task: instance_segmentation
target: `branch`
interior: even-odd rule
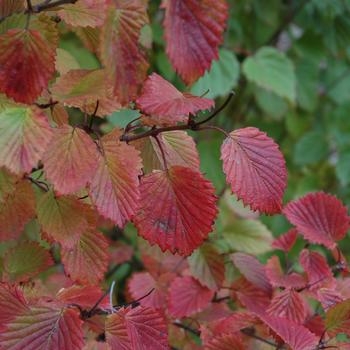
[[[51,9],[55,7],[60,6],[66,4],[73,4],[77,2],[77,0],[56,0],[58,1],[51,2],[45,1],[37,5],[33,6],[32,7],[32,12],[37,13]]]
[[[293,10],[288,12],[288,14],[284,19],[279,27],[272,35],[269,40],[268,39],[267,45],[271,45],[275,44],[278,39],[280,35],[284,30],[288,28],[288,27],[291,23],[304,7],[307,3],[310,0],[302,0],[299,5]]]
[[[197,336],[200,336],[201,332],[200,331],[190,327],[186,325],[176,321],[174,321],[173,324],[174,325],[179,328],[183,329]]]
[[[255,334],[255,329],[253,328],[245,328],[240,330],[241,333],[255,339],[260,341],[266,344],[270,345],[274,347],[277,347],[277,344],[269,340],[263,338]]]
[[[133,141],[147,137],[152,136],[156,138],[158,134],[164,132],[182,130],[188,130],[199,131],[203,130],[214,129],[221,132],[227,136],[229,134],[224,130],[218,127],[209,125],[203,126],[202,125],[213,118],[221,112],[227,105],[235,93],[232,90],[224,103],[211,115],[202,121],[196,122],[192,119],[189,119],[189,123],[185,124],[158,128],[155,126],[149,130],[145,132],[137,134],[128,134],[127,131],[120,137],[120,141],[129,142]]]

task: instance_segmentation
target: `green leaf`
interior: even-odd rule
[[[243,64],[243,71],[248,80],[255,83],[259,86],[271,91],[282,97],[286,97],[289,101],[294,102],[296,98],[296,79],[292,61],[283,53],[272,47],[263,47],[253,56],[246,59]]]
[[[271,233],[266,226],[259,221],[255,220],[246,220],[238,219],[226,225],[223,228],[220,237],[222,238],[215,239],[215,244],[221,253],[229,253],[237,251],[244,252],[250,254],[261,254],[271,250],[271,245],[273,237]]]
[[[345,333],[350,335],[350,299],[345,301],[337,304],[328,310],[326,314],[326,326],[327,332],[332,338],[340,333]]]
[[[326,158],[328,153],[328,144],[324,134],[319,131],[312,131],[305,134],[298,142],[295,147],[294,152],[294,162],[298,165],[305,165],[314,164]]]
[[[336,165],[336,174],[342,186],[347,186],[350,182],[350,152],[346,152],[348,153],[341,153]]]
[[[208,90],[210,91],[204,96],[207,98],[215,98],[219,96],[223,96],[229,93],[237,84],[240,72],[239,62],[233,52],[223,49],[219,51],[219,61],[213,61],[211,69],[192,86],[191,91],[194,95],[200,96]]]

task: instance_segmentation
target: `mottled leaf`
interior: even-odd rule
[[[56,191],[61,194],[68,194],[76,192],[85,186],[92,178],[97,167],[98,152],[97,147],[90,136],[86,132],[79,128],[72,127],[68,125],[63,125],[56,129],[54,135],[53,139],[43,157],[44,170],[47,178],[54,186]]]
[[[14,173],[30,172],[33,167],[35,167],[47,148],[52,138],[52,131],[50,128],[47,117],[42,111],[35,107],[19,107],[8,107],[0,112],[0,166],[5,166]]]
[[[71,247],[62,248],[62,260],[66,274],[73,280],[83,284],[89,284],[93,285],[98,283],[103,278],[104,274],[107,270],[109,258],[108,249],[108,242],[102,233],[89,230],[83,233],[75,244]]]
[[[350,301],[349,299],[334,306],[327,311],[326,316],[326,326],[327,332],[332,338],[340,333],[345,333],[350,335]]]

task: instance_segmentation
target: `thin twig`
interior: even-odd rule
[[[38,13],[44,11],[52,9],[52,8],[66,4],[73,4],[78,1],[76,0],[56,0],[58,1],[51,2],[45,1],[37,5],[33,6],[32,7],[34,13]]]
[[[274,347],[277,347],[277,344],[267,339],[261,337],[255,334],[255,329],[253,328],[245,328],[240,330],[243,334],[260,341],[266,344],[268,344]]]
[[[25,176],[25,178],[42,190],[45,192],[48,192],[49,190],[49,189],[48,185],[44,182],[37,180],[34,179],[30,176]]]
[[[164,169],[168,169],[165,153],[161,143],[157,135],[154,135],[156,136],[152,136],[154,137],[161,152],[162,157],[164,164]]]
[[[99,100],[97,100],[94,112],[93,113],[90,118],[89,127],[88,125],[90,131],[91,129],[92,131],[93,122],[98,110],[99,106]]]
[[[174,321],[173,324],[174,325],[179,328],[183,329],[197,336],[200,336],[201,332],[200,331],[188,326],[176,321]]]
[[[59,103],[58,101],[50,101],[49,103],[43,104],[35,103],[35,105],[41,109],[43,109],[50,108]]]
[[[129,303],[122,304],[118,305],[114,305],[115,310],[116,309],[119,309],[124,307],[131,306],[133,308],[134,308],[140,305],[140,301],[144,299],[150,295],[155,289],[156,288],[152,288],[150,291],[141,297]]]
[[[28,12],[33,12],[33,7],[31,1],[32,0],[26,0]]]

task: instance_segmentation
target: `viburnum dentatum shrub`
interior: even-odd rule
[[[147,0],[66,0],[26,1],[0,0],[0,272],[0,350],[199,349],[216,350],[275,349],[311,350],[322,349],[350,349],[350,282],[347,263],[337,243],[346,236],[350,222],[346,207],[335,196],[322,192],[310,193],[283,206],[283,196],[288,182],[285,160],[277,144],[265,132],[250,126],[228,131],[214,124],[214,118],[226,107],[234,93],[229,94],[225,102],[209,115],[201,112],[214,109],[214,100],[181,91],[160,75],[149,70],[149,44],[144,31],[149,22]],[[172,66],[185,84],[189,87],[208,71],[218,56],[230,8],[224,0],[165,0],[162,5],[166,52]],[[219,132],[224,138],[220,151],[223,169],[228,187],[218,193],[201,171],[197,147],[192,135],[198,132]],[[94,56],[99,65],[97,69],[82,68],[76,59],[59,46],[61,38],[73,33]],[[271,48],[263,48],[254,56],[246,59],[243,69],[248,79],[262,86],[267,85],[267,74],[258,81],[254,75],[255,65],[270,56],[280,65],[286,58]],[[256,214],[282,214],[294,226],[275,240]],[[141,113],[122,128],[105,128],[103,121],[113,112],[128,108]],[[118,283],[119,266],[128,261],[133,267],[126,286]],[[287,79],[277,94],[294,99],[293,85]],[[122,231],[129,222],[137,229],[138,237]],[[241,207],[237,199],[250,209]]]

